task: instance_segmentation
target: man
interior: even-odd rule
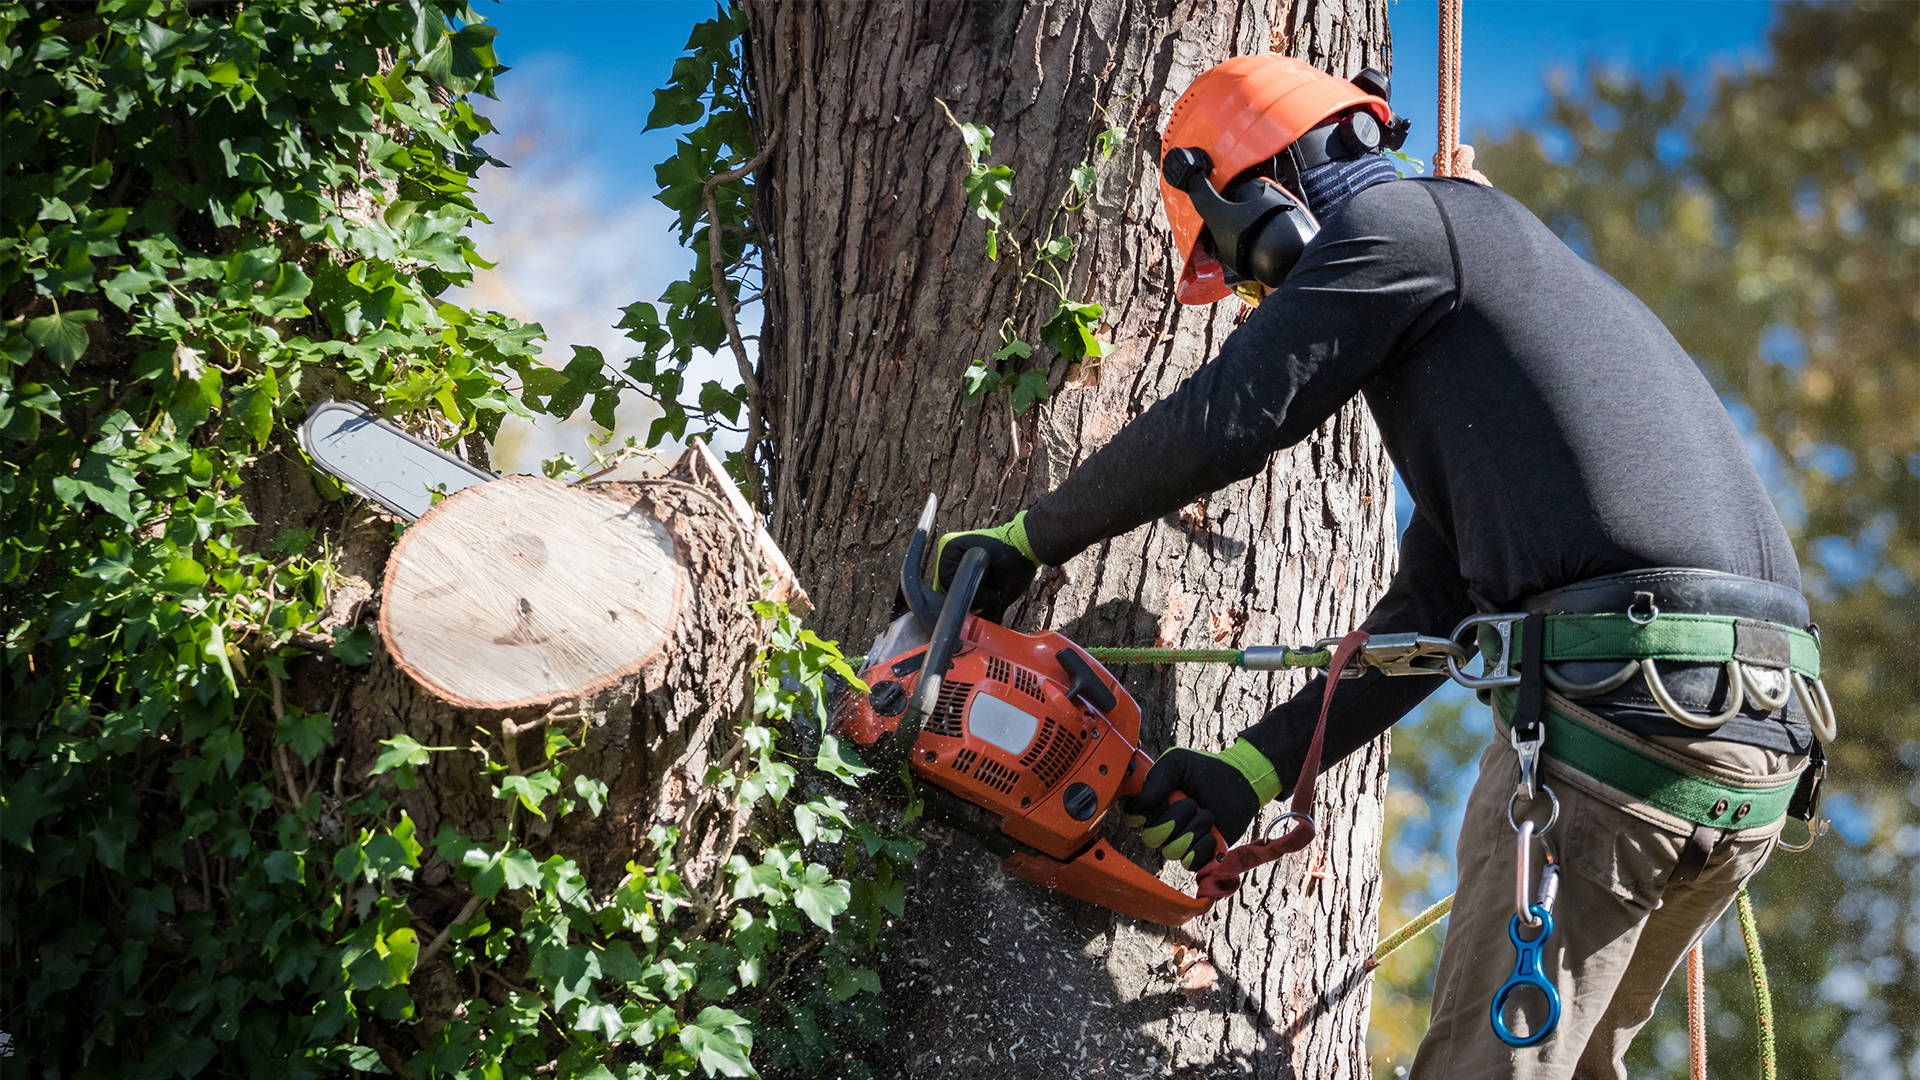
[[[1791,545],[1729,418],[1698,368],[1644,305],[1569,249],[1511,197],[1464,179],[1402,180],[1381,151],[1404,135],[1376,72],[1349,83],[1285,57],[1238,57],[1200,76],[1174,109],[1163,142],[1163,198],[1184,258],[1178,299],[1205,304],[1237,294],[1259,305],[1210,361],[1008,525],[942,537],[943,577],[967,547],[985,547],[991,560],[981,606],[995,615],[1047,566],[1260,471],[1272,453],[1305,438],[1355,393],[1363,396],[1416,505],[1391,586],[1364,623],[1369,632],[1445,635],[1475,612],[1516,614],[1482,629],[1483,646],[1509,633],[1524,681],[1491,692],[1501,735],[1485,751],[1458,845],[1459,885],[1415,1077],[1624,1077],[1623,1055],[1680,959],[1767,858],[1815,741],[1817,657]],[[1161,758],[1127,810],[1166,857],[1197,867],[1216,857],[1210,827],[1236,841],[1265,804],[1290,790],[1313,732],[1324,685],[1318,678],[1219,752],[1175,748]],[[1325,739],[1329,762],[1371,741],[1440,685],[1440,677],[1367,675],[1339,686]],[[1542,913],[1558,916],[1541,948],[1545,977],[1561,999],[1556,1025],[1538,988],[1492,1008],[1522,939],[1540,941]],[[1522,848],[1536,869],[1555,853],[1561,874],[1557,908],[1516,911],[1514,880]]]

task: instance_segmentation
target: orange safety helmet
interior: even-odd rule
[[[1207,180],[1220,192],[1245,170],[1270,160],[1304,134],[1333,115],[1356,106],[1366,106],[1385,129],[1396,122],[1387,100],[1294,58],[1267,54],[1233,57],[1198,76],[1175,105],[1162,138],[1163,156],[1175,148],[1195,147],[1205,151],[1213,166]],[[1204,305],[1232,295],[1223,265],[1200,246],[1207,227],[1188,194],[1172,186],[1164,176],[1160,180],[1163,203],[1184,261],[1176,297],[1183,304]]]

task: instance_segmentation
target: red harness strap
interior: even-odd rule
[[[1329,663],[1323,700],[1316,727],[1293,794],[1289,816],[1295,816],[1297,824],[1279,837],[1252,841],[1233,848],[1198,872],[1198,896],[1210,899],[1218,899],[1231,895],[1240,887],[1242,876],[1248,871],[1303,848],[1316,836],[1316,829],[1312,813],[1328,718],[1341,672],[1354,655],[1364,648],[1369,636],[1365,630],[1353,630],[1342,638]]]

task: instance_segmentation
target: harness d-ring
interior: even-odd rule
[[[1812,691],[1808,690],[1808,681],[1797,672],[1789,671],[1789,680],[1794,694],[1799,700],[1810,727],[1822,743],[1832,743],[1837,736],[1837,723],[1832,704],[1821,679],[1812,679]]]
[[[1690,727],[1708,730],[1717,729],[1738,715],[1745,703],[1745,680],[1740,671],[1738,660],[1729,660],[1726,665],[1729,683],[1728,705],[1722,713],[1711,716],[1703,716],[1690,712],[1675,700],[1665,686],[1657,669],[1655,659],[1645,658],[1639,661],[1644,679],[1657,704],[1673,719]]]
[[[1781,709],[1792,698],[1794,691],[1791,680],[1791,671],[1783,672],[1787,677],[1781,679],[1779,690],[1771,692],[1761,685],[1761,676],[1756,672],[1770,670],[1741,663],[1739,668],[1747,696],[1764,709],[1770,712]]]
[[[1509,935],[1517,953],[1514,971],[1494,995],[1490,1010],[1491,1023],[1496,1036],[1507,1045],[1518,1048],[1530,1047],[1544,1041],[1556,1028],[1561,1009],[1561,999],[1556,987],[1545,976],[1542,964],[1542,952],[1553,931],[1552,914],[1545,906],[1534,904],[1529,912],[1541,925],[1540,934],[1530,941],[1521,936],[1522,920],[1518,914],[1510,916]],[[1543,993],[1548,1003],[1548,1013],[1544,1022],[1528,1035],[1516,1035],[1507,1026],[1503,1017],[1503,1007],[1514,990],[1530,986]]]

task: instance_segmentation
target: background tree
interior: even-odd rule
[[[1181,309],[1171,297],[1179,266],[1158,200],[1158,131],[1178,95],[1198,73],[1233,54],[1281,50],[1341,74],[1387,63],[1386,10],[1377,2],[747,6],[755,131],[770,152],[752,187],[753,224],[765,289],[750,470],[764,482],[774,533],[819,604],[818,628],[857,649],[893,616],[899,560],[926,492],[942,497],[942,529],[1001,521],[1045,492],[1076,463],[1213,353],[1240,316],[1236,304]],[[1368,982],[1361,969],[1374,937],[1385,739],[1335,769],[1321,802],[1323,844],[1254,875],[1241,896],[1174,934],[1006,879],[971,840],[934,835],[885,974],[902,1074],[1359,1076]],[[1357,625],[1393,567],[1390,472],[1372,424],[1356,404],[1256,478],[1103,546],[1050,575],[1010,616],[1021,627],[1055,626],[1087,645],[1297,642]],[[1148,744],[1221,746],[1299,683],[1219,670],[1130,668],[1120,673],[1148,716]]]
[[[1643,80],[1590,71],[1579,85],[1558,89],[1542,126],[1498,142],[1479,140],[1485,172],[1653,308],[1715,382],[1741,426],[1795,538],[1840,720],[1827,802],[1838,833],[1804,854],[1777,853],[1753,888],[1773,975],[1783,1076],[1876,1076],[1920,1067],[1920,944],[1912,932],[1920,885],[1911,873],[1920,848],[1920,668],[1912,660],[1920,632],[1920,214],[1914,194],[1920,173],[1920,11],[1905,3],[1781,6],[1770,34],[1767,61],[1694,90],[1673,75]],[[1757,1039],[1733,937],[1723,930],[1715,936],[1714,1057],[1725,1064],[1751,1056]],[[1674,999],[1634,1049],[1635,1066],[1650,1069],[1681,1023]]]

